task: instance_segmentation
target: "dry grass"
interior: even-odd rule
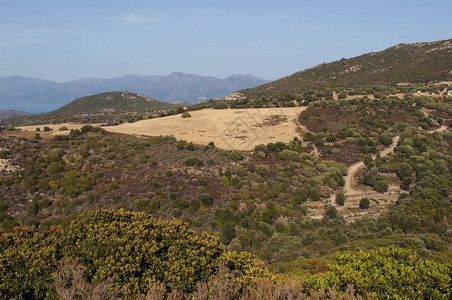
[[[61,123],[57,124],[50,124],[38,125],[26,126],[16,127],[19,129],[23,131],[36,131],[36,128],[40,128],[41,132],[38,133],[41,133],[44,131],[44,127],[48,127],[52,129],[52,133],[57,134],[68,134],[71,129],[79,129],[85,125],[87,125],[88,124],[69,123]],[[61,128],[66,126],[67,130],[63,131],[59,131],[60,127]],[[90,125],[95,126],[99,126],[102,124],[89,124]]]
[[[300,137],[300,133],[297,130],[300,126],[298,122],[298,115],[307,108],[305,107],[297,107],[293,108],[273,108],[251,109],[226,109],[222,110],[208,109],[190,112],[191,118],[182,118],[178,115],[161,118],[140,121],[135,123],[123,124],[117,126],[105,127],[106,131],[127,134],[151,136],[168,135],[172,135],[179,139],[200,144],[207,144],[213,141],[217,147],[227,149],[248,150],[252,150],[257,144],[281,141],[286,142],[291,140],[296,136]]]

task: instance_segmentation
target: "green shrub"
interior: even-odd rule
[[[190,158],[186,159],[185,164],[189,166],[201,166],[203,165],[203,161],[195,157]]]
[[[353,284],[356,293],[378,299],[450,299],[451,295],[452,265],[428,260],[423,261],[415,251],[391,246],[367,252],[361,251],[357,253],[346,252],[337,254],[334,264],[330,265],[330,272],[320,275],[316,275],[306,280],[305,285],[306,289],[323,286],[329,289],[334,284],[340,291],[344,291],[348,285]]]
[[[231,151],[228,156],[229,159],[235,161],[242,160],[243,158],[243,156],[241,152],[237,151]]]
[[[93,126],[91,125],[85,125],[80,129],[81,133],[85,133],[90,132],[93,130]]]
[[[3,150],[1,151],[0,152],[0,159],[8,159],[10,157],[11,153],[9,150]]]
[[[341,191],[336,194],[335,201],[338,206],[343,206],[345,203],[345,198],[346,200],[345,194]]]
[[[370,200],[367,198],[363,198],[360,200],[359,207],[362,209],[366,209],[370,208]]]
[[[265,177],[269,175],[271,170],[269,166],[260,164],[255,166],[255,172],[260,175],[260,176]]]
[[[218,102],[212,107],[215,109],[224,109],[228,108],[228,105],[226,103],[222,102]]]
[[[337,217],[337,212],[336,208],[332,206],[328,206],[327,208],[326,206],[325,212],[325,216],[329,218],[329,219],[333,219]]]
[[[188,112],[183,112],[181,115],[182,118],[190,118],[191,116],[192,115]]]
[[[218,271],[218,267],[222,262],[242,280],[249,280],[266,274],[262,263],[247,253],[229,253],[217,238],[205,233],[199,236],[184,223],[178,220],[162,221],[153,218],[145,213],[129,212],[122,209],[111,209],[99,211],[91,211],[80,215],[65,228],[55,226],[38,230],[34,228],[21,228],[11,234],[0,234],[0,298],[5,299],[57,299],[53,275],[57,269],[59,259],[72,258],[84,267],[84,278],[89,282],[103,281],[113,277],[116,286],[123,287],[123,293],[137,299],[139,293],[146,293],[155,284],[162,284],[167,291],[177,290],[187,293],[193,293],[196,286]]]

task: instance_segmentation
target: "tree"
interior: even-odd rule
[[[345,194],[341,191],[337,193],[335,199],[337,205],[339,206],[343,206],[345,203],[345,198],[346,200]]]
[[[337,217],[337,212],[336,208],[332,206],[328,206],[325,210],[325,216],[329,218],[329,219],[333,219]]]
[[[368,198],[363,198],[360,200],[359,207],[362,209],[368,209],[370,206],[370,202]]]

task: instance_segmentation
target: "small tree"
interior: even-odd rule
[[[191,117],[190,113],[186,112],[183,112],[181,116],[183,118],[190,118]]]
[[[325,210],[325,217],[328,217],[329,219],[333,219],[337,217],[337,212],[336,208],[332,206],[328,206]]]
[[[362,209],[368,209],[370,206],[370,200],[367,198],[363,198],[360,200],[359,207]]]
[[[335,199],[337,205],[339,206],[343,206],[345,203],[345,198],[346,200],[345,194],[341,191],[337,193]]]

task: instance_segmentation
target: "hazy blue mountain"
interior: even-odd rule
[[[214,97],[224,96],[238,90],[257,86],[269,82],[251,75],[233,75],[225,79],[175,72],[167,76],[154,75],[150,76],[127,75],[110,79],[84,78],[69,82],[60,83],[34,78],[28,78],[20,76],[0,77],[0,108],[7,108],[15,106],[31,106],[36,105],[61,106],[81,97],[105,92],[122,90],[142,94],[165,102],[193,102]]]
[[[11,109],[9,110],[0,110],[0,120],[6,119],[17,116],[30,115],[30,113],[16,110],[11,110]]]

